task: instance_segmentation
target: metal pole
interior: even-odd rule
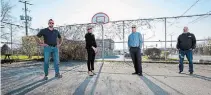
[[[146,34],[143,34],[143,55],[144,53],[144,48],[145,50],[144,45],[144,35]]]
[[[172,56],[173,49],[172,48],[172,36],[174,35],[171,35],[171,48],[170,55]]]
[[[39,58],[40,54],[40,45],[37,45],[37,47],[38,59],[40,59],[40,56]],[[37,30],[39,33],[39,28]]]
[[[165,20],[165,51],[164,49],[165,53],[165,61],[167,59],[166,50],[166,37],[167,39],[166,34],[166,17]]]
[[[103,39],[102,51],[103,63],[104,65],[104,33],[103,24],[101,24],[102,28],[102,41]]]
[[[123,20],[123,52],[124,56],[123,54],[124,58],[124,63],[125,61],[125,48],[124,44],[125,38],[125,33],[124,24],[125,24]]]
[[[28,23],[27,12],[27,8],[26,7],[27,1],[24,2],[25,6],[25,24],[26,32],[26,36],[28,36]]]
[[[12,45],[13,41],[12,43],[12,25],[10,25],[11,31],[11,54],[13,54],[13,50]]]
[[[171,35],[171,51],[172,49],[172,36],[174,35]]]

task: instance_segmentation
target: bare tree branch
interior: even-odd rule
[[[10,3],[10,1],[6,1],[6,2],[3,0],[1,0],[1,23],[2,21],[6,21],[11,17],[10,13],[13,7]]]

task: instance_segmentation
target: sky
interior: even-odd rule
[[[183,14],[196,0],[27,0],[34,5],[29,5],[28,8],[31,11],[27,14],[32,17],[31,26],[33,28],[40,28],[47,27],[47,22],[50,18],[54,19],[56,26],[67,25],[75,24],[90,23],[92,17],[95,13],[102,12],[106,13],[109,17],[111,21],[124,20],[144,18],[163,17],[175,16],[179,16]],[[193,24],[189,24],[190,31],[194,33],[197,37],[195,38],[202,39],[205,37],[211,36],[211,16],[203,19]],[[174,22],[176,23],[172,26],[167,28],[167,40],[171,40],[169,34],[173,33],[172,39],[175,40],[177,39],[178,35],[182,33],[182,28],[189,22],[197,18],[193,18],[183,19],[174,20],[176,19],[167,20],[167,26]],[[153,23],[156,28],[153,28],[152,31],[144,31],[139,28],[138,31],[146,35],[147,40],[164,40],[164,22],[160,23]],[[211,11],[211,0],[200,0],[197,4],[190,9],[185,15],[204,14]],[[14,4],[15,6],[12,11],[12,14],[19,25],[20,14],[21,15],[25,14],[22,9],[25,4],[18,2],[20,0],[10,0],[13,6]],[[164,43],[159,44],[160,43],[146,43],[145,45],[152,46],[156,44],[160,47],[164,47]],[[121,49],[123,45],[116,44],[115,47],[117,49]],[[169,48],[170,43],[166,44]]]

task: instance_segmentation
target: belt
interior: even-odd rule
[[[54,47],[58,46],[55,44],[48,44],[48,46]]]
[[[133,48],[140,48],[138,47],[130,47]]]

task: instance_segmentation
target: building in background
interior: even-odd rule
[[[113,56],[114,54],[114,41],[111,39],[104,39],[104,49],[105,47],[104,51],[105,49],[104,56]],[[98,50],[98,52],[96,56],[96,58],[98,58],[102,57],[102,47],[103,43],[102,39],[96,39],[97,46]]]

